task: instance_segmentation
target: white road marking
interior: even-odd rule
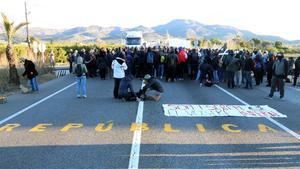
[[[299,140],[300,140],[300,135],[297,133],[291,130],[282,124],[273,119],[269,117],[264,117],[267,119],[271,122],[276,125],[280,128],[293,136]],[[222,91],[229,95],[243,104],[248,106],[250,105],[246,102],[242,100],[236,96],[226,90],[221,87],[217,85],[213,85],[215,86]]]
[[[141,141],[142,129],[140,128],[137,129],[139,130],[134,131],[134,133],[131,150],[129,164],[128,169],[138,169],[139,164],[140,148]],[[142,125],[143,121],[143,117],[144,101],[140,101],[138,107],[136,119],[136,124]],[[141,88],[145,87],[144,86],[144,83],[143,82]]]
[[[269,117],[274,118],[272,117],[281,118],[286,118],[287,116],[270,107],[267,105],[221,105],[217,104],[211,105],[205,105],[185,104],[163,104],[162,106],[164,111],[164,115],[166,116],[185,117],[215,117],[217,116],[222,117],[227,116],[248,117],[256,117],[254,118],[263,117]],[[178,114],[174,114],[170,115],[169,111],[174,111]]]
[[[58,94],[67,89],[71,87],[77,83],[75,82],[71,84],[56,92],[44,98],[39,101],[38,101],[27,107],[21,110],[6,118],[0,121],[0,125],[20,115],[26,111],[34,107],[47,100]]]

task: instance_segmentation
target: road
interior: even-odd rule
[[[223,85],[208,87],[201,87],[194,81],[181,81],[174,83],[162,83],[165,91],[160,102],[147,101],[143,102],[124,102],[112,98],[113,80],[88,79],[88,99],[76,99],[74,78],[71,74],[58,79],[51,81],[40,86],[40,92],[31,94],[17,94],[9,97],[7,104],[0,105],[0,169],[41,169],[70,168],[74,169],[115,168],[212,168],[300,168],[300,89],[287,86],[285,100],[279,100],[277,94],[275,100],[268,100],[263,98],[268,95],[269,89],[263,86],[256,87],[252,90],[238,89],[228,89]],[[162,104],[225,105],[267,105],[288,117],[286,118],[242,117],[223,116],[219,117],[189,117],[165,116]],[[134,86],[137,91],[141,87],[142,81],[134,80]]]

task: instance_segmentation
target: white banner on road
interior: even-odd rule
[[[249,117],[272,117],[270,118],[277,117],[286,118],[287,116],[278,112],[278,111],[266,105],[253,105],[249,106],[245,105],[201,105],[181,104],[162,104],[165,116],[189,117],[209,117],[222,116],[220,117],[228,116]]]

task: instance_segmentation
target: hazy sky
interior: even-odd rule
[[[63,28],[68,28],[78,26],[88,26],[92,25],[107,26],[113,26],[132,27],[140,25],[149,26],[154,26],[166,23],[173,19],[190,19],[198,21],[205,24],[216,24],[233,26],[242,29],[246,29],[258,34],[277,35],[290,40],[296,39],[300,39],[300,27],[299,16],[300,0],[27,0],[28,6],[30,12],[29,19],[32,27]],[[5,13],[12,20],[19,22],[25,20],[24,13],[24,0],[0,0],[0,11]]]

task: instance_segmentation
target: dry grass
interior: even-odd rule
[[[8,83],[9,81],[9,71],[8,64],[5,53],[2,50],[2,54],[0,51],[0,95],[9,95],[19,91],[19,86],[15,86]],[[52,80],[56,78],[55,75],[49,67],[48,69],[46,64],[46,66],[37,65],[37,70],[39,74],[39,75],[37,79],[40,84]],[[24,71],[23,65],[19,63],[19,57],[15,57],[17,58],[17,63],[18,71],[20,78],[21,84],[25,86],[28,86],[28,79],[23,77],[22,76],[22,75]],[[33,60],[33,57],[31,53],[29,56],[27,56],[28,59]]]
[[[0,69],[0,94],[3,95],[10,95],[15,93],[19,91],[19,86],[12,85],[8,83],[9,81],[9,70],[7,67],[3,67],[1,68]],[[39,75],[37,79],[39,84],[41,84],[54,79],[56,78],[54,73],[48,68],[37,68],[37,70],[39,73]],[[28,79],[21,76],[24,71],[24,69],[22,68],[18,68],[18,72],[20,77],[21,84],[25,86],[28,86]]]

